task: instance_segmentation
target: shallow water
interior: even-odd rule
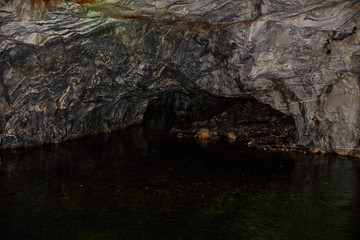
[[[125,132],[94,136],[57,145],[0,152],[0,239],[177,239],[317,239],[360,239],[359,225],[360,221],[360,164],[358,160],[328,155],[312,155],[286,154],[252,151],[239,144],[224,142],[213,143],[143,138],[140,130],[135,128]]]

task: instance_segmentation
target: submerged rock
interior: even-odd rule
[[[114,1],[100,0],[93,4],[80,5],[67,2],[52,4],[47,13],[42,10],[37,14],[32,10],[21,8],[26,1],[10,0],[0,4],[0,147],[8,147],[57,142],[99,132],[119,129],[141,122],[149,102],[167,92],[179,92],[191,99],[205,94],[217,97],[238,98],[251,96],[294,119],[296,126],[297,144],[346,155],[360,155],[360,46],[359,21],[360,2],[356,0],[308,1],[229,0],[179,1],[162,0],[154,1],[122,0]],[[178,98],[179,109],[186,109],[189,102]]]

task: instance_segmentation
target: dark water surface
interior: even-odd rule
[[[37,148],[2,151],[0,155],[0,239],[155,239],[264,239],[317,239],[360,239],[360,165],[358,160],[326,155],[296,155],[250,151],[241,145],[224,142],[214,143],[201,143],[189,141],[149,140],[143,138],[140,130],[132,129],[126,132],[89,137],[81,140]]]

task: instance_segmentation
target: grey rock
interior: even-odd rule
[[[25,3],[18,0],[14,0],[0,4],[0,128],[1,148],[61,141],[99,132],[124,128],[132,124],[141,122],[149,101],[167,92],[177,91],[193,97],[202,94],[233,98],[251,96],[294,118],[297,130],[298,143],[310,147],[317,147],[325,151],[348,155],[360,155],[360,29],[360,2],[356,0],[310,0],[282,1],[256,0],[208,0],[198,1],[176,0],[137,0],[99,1],[95,5],[82,6],[66,2],[53,5],[47,14],[40,5],[38,14],[20,7]]]

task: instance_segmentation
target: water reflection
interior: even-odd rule
[[[1,152],[0,179],[0,239],[328,239],[360,239],[360,233],[357,226],[360,219],[359,188],[360,163],[347,158],[324,155],[313,156],[252,152],[236,144],[222,143],[209,143],[204,147],[195,142],[174,142],[158,139],[148,140],[142,137],[141,129],[134,128],[126,132],[107,135],[101,135],[57,145]]]

